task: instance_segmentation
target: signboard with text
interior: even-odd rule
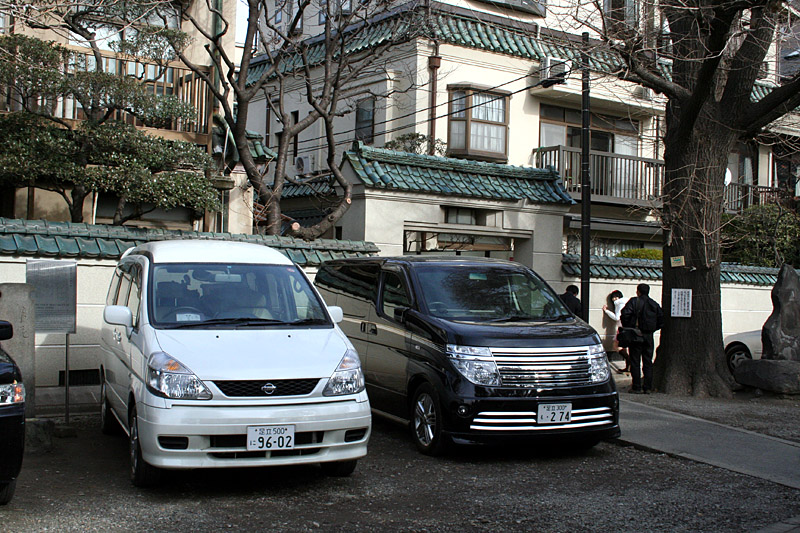
[[[35,332],[40,333],[57,333],[74,334],[76,330],[77,270],[77,265],[76,261],[54,260],[36,260],[28,259],[26,270],[26,282],[33,286],[33,296],[35,312]]]
[[[690,318],[692,315],[692,289],[677,289],[673,288],[671,294],[672,295],[671,302],[671,317],[679,317]]]

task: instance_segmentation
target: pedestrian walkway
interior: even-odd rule
[[[790,487],[800,489],[800,443],[790,441],[756,433],[638,403],[630,400],[620,399],[620,423],[622,434],[620,440],[642,447],[701,462],[774,482]]]

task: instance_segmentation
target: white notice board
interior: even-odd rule
[[[32,285],[35,311],[35,331],[43,333],[59,333],[72,334],[76,333],[77,265],[76,261],[62,260],[38,260],[28,259],[26,270],[26,282]]]
[[[671,294],[671,317],[681,317],[690,318],[692,314],[692,289],[679,289],[673,288]]]

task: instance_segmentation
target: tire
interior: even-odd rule
[[[357,464],[357,460],[345,460],[347,461],[326,462],[320,464],[322,470],[325,475],[333,477],[346,477],[351,475],[354,471]]]
[[[0,484],[0,505],[5,505],[9,503],[12,499],[15,491],[16,484],[16,480],[12,480],[11,482],[5,483]]]
[[[735,369],[743,360],[752,359],[752,355],[746,346],[742,344],[734,344],[727,347],[725,351],[726,359],[729,370],[733,375]]]
[[[107,386],[104,375],[101,387],[101,433],[108,435],[118,435],[121,429],[111,409],[107,396]]]
[[[443,453],[448,448],[449,440],[443,433],[442,427],[443,423],[441,403],[437,394],[432,386],[428,383],[423,383],[414,392],[411,407],[411,421],[409,426],[412,438],[418,450],[425,455],[435,456]]]
[[[161,470],[145,462],[142,456],[138,428],[138,418],[135,406],[131,411],[129,419],[130,423],[129,441],[130,457],[130,475],[133,485],[139,487],[150,487],[156,485],[160,482],[161,474]]]

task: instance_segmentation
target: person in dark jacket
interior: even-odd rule
[[[568,285],[564,294],[560,295],[560,298],[570,311],[579,317],[582,317],[582,302],[577,296],[579,293],[579,288],[575,285]]]
[[[632,382],[630,392],[636,394],[649,393],[652,389],[653,376],[652,369],[653,364],[654,342],[653,333],[663,327],[663,312],[661,306],[649,297],[650,286],[643,283],[637,286],[637,296],[630,299],[622,310],[621,315],[622,326],[637,328],[642,332],[643,342],[631,345],[628,349]],[[640,375],[640,367],[643,373],[643,382]]]

